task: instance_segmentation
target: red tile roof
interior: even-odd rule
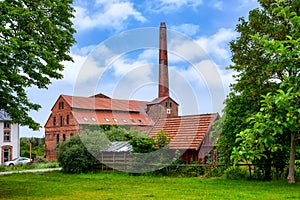
[[[73,108],[83,109],[94,110],[98,110],[119,111],[123,111],[140,112],[144,110],[146,110],[146,106],[148,102],[144,101],[130,100],[123,100],[106,98],[82,97],[75,96],[61,95],[62,98]]]
[[[208,114],[188,116],[174,117],[167,118],[161,119],[157,122],[149,133],[149,137],[155,137],[157,133],[161,130],[169,134],[172,139],[168,146],[172,149],[193,149],[198,150],[200,147],[205,137],[210,135],[209,134],[212,124],[219,116],[216,112],[213,114]]]
[[[142,113],[117,112],[109,112],[91,111],[77,110],[73,110],[72,112],[78,124],[104,124],[125,125],[141,125],[139,126],[146,125],[153,125],[153,123],[151,119],[146,115]]]

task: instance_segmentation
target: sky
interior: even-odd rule
[[[100,93],[119,99],[132,99],[150,101],[157,97],[159,27],[161,22],[165,22],[167,27],[170,92],[172,98],[180,104],[179,111],[181,115],[186,115],[210,113],[218,112],[222,114],[223,103],[229,91],[229,85],[234,82],[232,76],[234,72],[224,69],[232,63],[229,42],[238,37],[235,28],[240,17],[247,18],[249,11],[259,6],[256,0],[148,0],[144,1],[136,0],[74,0],[73,5],[76,11],[73,21],[76,31],[74,35],[76,42],[71,49],[70,53],[73,58],[74,62],[63,62],[65,67],[63,72],[64,78],[59,80],[53,80],[46,91],[28,87],[27,92],[30,100],[43,106],[39,111],[31,111],[30,115],[43,127],[50,115],[52,107],[58,98],[60,94],[82,96],[89,96]],[[34,132],[26,127],[20,127],[20,137],[44,137],[44,128]]]

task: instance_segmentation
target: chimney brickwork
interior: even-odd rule
[[[168,67],[167,47],[167,35],[166,26],[165,22],[161,22],[160,27],[160,31],[159,36],[160,34],[159,45],[159,92],[158,97],[169,97],[169,86]]]

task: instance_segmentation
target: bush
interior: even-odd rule
[[[248,178],[248,170],[244,167],[232,166],[228,168],[225,171],[225,175],[227,179],[236,180]]]
[[[57,158],[57,159],[59,163],[62,168],[62,171],[66,173],[79,173],[86,172],[90,171],[97,162],[97,160],[89,153],[84,145],[81,141],[80,137],[78,136],[73,136],[69,140],[64,142],[59,145],[59,152]]]
[[[224,175],[224,173],[226,169],[226,167],[224,166],[206,166],[208,167],[204,167],[205,171],[204,173],[206,177],[222,177],[220,176]]]

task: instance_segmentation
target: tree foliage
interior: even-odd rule
[[[270,166],[273,164],[281,164],[289,159],[285,151],[287,142],[291,136],[289,130],[284,129],[285,134],[279,134],[275,136],[271,136],[272,128],[264,129],[255,129],[256,133],[252,133],[254,139],[252,145],[256,146],[253,150],[247,140],[244,144],[249,144],[250,146],[238,147],[245,141],[236,138],[248,133],[241,131],[253,129],[256,123],[251,123],[251,119],[255,114],[259,115],[261,109],[264,103],[261,96],[269,93],[274,95],[284,81],[285,77],[289,77],[291,83],[299,84],[299,12],[300,2],[295,0],[259,0],[261,7],[253,10],[249,12],[248,20],[241,18],[237,28],[240,35],[237,39],[232,41],[230,45],[233,55],[232,59],[233,64],[228,68],[237,72],[236,78],[236,83],[231,86],[231,93],[226,101],[224,126],[222,131],[223,135],[218,142],[219,147],[224,151],[223,155],[224,159],[227,163],[231,163],[230,156],[232,151],[237,152],[243,151],[248,153],[242,154],[244,159],[256,163],[264,164],[264,166]],[[261,132],[268,132],[269,137],[263,138],[260,137]],[[266,179],[269,179],[270,173],[270,167],[266,175]],[[289,87],[284,87],[283,91],[287,93]],[[257,154],[257,151],[264,152],[263,154]],[[281,156],[280,160],[275,158]],[[270,144],[276,144],[274,147]]]
[[[51,79],[58,79],[62,78],[61,72],[63,69],[62,61],[71,61],[72,59],[68,53],[70,48],[75,41],[72,34],[76,31],[72,27],[71,19],[73,15],[74,10],[71,6],[73,0],[45,0],[41,1],[25,0],[4,0],[0,2],[0,98],[0,108],[5,110],[9,114],[13,121],[22,125],[27,125],[33,129],[38,129],[39,125],[27,114],[31,110],[38,110],[41,106],[34,103],[29,100],[26,93],[26,89],[34,86],[40,89],[45,88],[51,83]]]
[[[169,144],[172,139],[169,135],[162,130],[157,133],[155,138],[150,138],[144,135],[140,135],[136,137],[132,137],[130,141],[129,141],[132,146],[133,150],[133,153],[149,153],[153,151],[158,150],[165,147]]]
[[[32,145],[32,158],[44,158],[45,154],[45,139],[43,138],[35,138],[31,137],[33,138],[20,138],[20,156],[23,157],[30,157],[30,142]]]

